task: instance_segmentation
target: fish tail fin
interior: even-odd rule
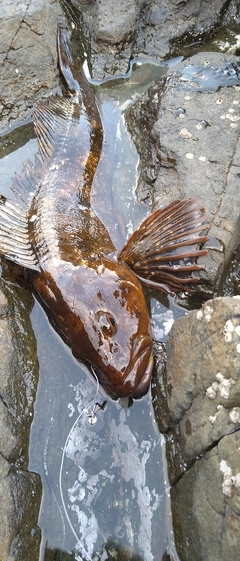
[[[176,200],[165,207],[157,210],[147,217],[129,239],[121,251],[120,256],[140,279],[145,284],[166,293],[174,293],[182,291],[195,292],[188,284],[199,282],[199,277],[191,277],[192,272],[199,271],[205,267],[196,264],[197,257],[207,255],[207,250],[200,247],[209,239],[206,234],[209,228],[204,209],[200,207],[195,199],[187,199],[182,201]]]
[[[57,39],[58,61],[61,74],[66,84],[68,90],[70,94],[77,96],[81,96],[83,87],[86,82],[82,69],[86,55],[81,57],[80,62],[74,58],[72,50],[71,44],[67,36],[62,30],[58,24]]]
[[[21,266],[34,270],[39,270],[39,266],[36,254],[35,254],[31,243],[27,215],[27,211],[19,206],[15,202],[0,195],[0,254],[5,256],[8,259]]]

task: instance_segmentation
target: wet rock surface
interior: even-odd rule
[[[168,76],[150,89],[140,101],[133,106],[128,117],[135,130],[136,143],[141,156],[141,173],[138,189],[139,197],[144,200],[148,192],[155,208],[168,203],[175,199],[189,197],[196,198],[203,203],[210,221],[209,240],[206,246],[209,250],[208,257],[201,260],[206,267],[202,274],[205,294],[220,290],[230,260],[239,238],[239,194],[240,190],[239,169],[239,149],[240,114],[239,95],[240,87],[238,58],[231,55],[223,55],[219,53],[202,53],[192,57],[169,71]],[[142,136],[137,135],[136,121],[141,126],[146,118]]]
[[[194,196],[203,202],[211,223],[208,242],[209,254],[205,261],[206,267],[203,276],[213,287],[218,287],[224,275],[239,235],[239,213],[237,209],[239,205],[239,142],[240,120],[239,94],[240,86],[238,75],[238,59],[229,55],[213,54],[208,53],[207,58],[203,53],[194,56],[180,65],[180,67],[168,81],[162,98],[159,118],[154,127],[154,132],[159,139],[162,165],[155,184],[157,199],[161,204],[167,202],[171,197]],[[232,76],[227,76],[226,85],[231,78],[235,78],[232,87],[219,87],[220,82],[228,73],[228,66],[233,69]]]
[[[157,1],[153,3],[140,0],[132,0],[128,2],[122,0],[116,4],[113,0],[90,2],[83,0],[73,0],[74,6],[80,8],[84,22],[91,34],[93,71],[96,75],[112,73],[123,70],[124,58],[130,54],[137,54],[162,60],[175,51],[176,45],[184,39],[189,43],[200,41],[214,31],[224,22],[239,16],[239,6],[237,1],[227,2],[223,0],[210,2],[190,0],[180,1],[171,0],[167,2]],[[127,39],[127,43],[121,43]]]
[[[230,558],[237,561],[239,554],[239,541],[240,537],[239,528],[239,453],[240,439],[239,432],[224,437],[219,441],[218,445],[208,452],[200,459],[196,461],[172,490],[171,494],[174,530],[177,549],[181,560],[194,560],[201,561],[206,559],[213,561],[220,559],[224,561]]]
[[[28,464],[28,451],[30,427],[33,415],[33,410],[38,378],[38,368],[36,356],[36,344],[31,327],[29,316],[32,304],[31,294],[20,288],[14,288],[1,281],[0,292],[0,334],[1,352],[0,375],[0,435],[0,494],[2,507],[0,525],[0,560],[24,561],[33,559],[33,554],[38,551],[40,538],[37,522],[41,496],[41,483],[38,475],[27,472]]]
[[[175,324],[168,341],[166,378],[153,396],[156,415],[161,418],[160,428],[166,435],[175,535],[180,560],[212,561],[239,558],[239,430],[240,426],[239,341],[240,299],[215,299]],[[239,82],[219,83],[221,71],[224,79],[239,79],[239,57],[217,53],[203,53],[190,58],[171,70],[134,105],[128,115],[129,126],[140,155],[139,199],[157,207],[179,197],[195,196],[205,205],[211,221],[209,253],[202,276],[205,295],[212,295],[213,289],[219,292],[239,234]],[[37,380],[37,364],[32,357],[36,355],[29,317],[31,303],[18,288],[15,295],[3,285],[0,294],[0,346],[1,354],[0,377],[0,422],[1,444],[0,467],[0,497],[3,506],[0,527],[0,561],[37,559],[40,539],[37,523],[41,492],[39,478],[27,471],[28,440]],[[92,74],[97,78],[127,71],[130,57],[137,55],[158,60],[171,57],[183,40],[188,44],[200,40],[233,17],[239,24],[239,2],[178,1],[146,3],[139,0],[112,2],[75,0],[81,11],[91,53]],[[61,5],[57,0],[29,0],[24,3],[17,0],[11,0],[0,7],[0,55],[1,69],[0,100],[1,132],[30,117],[33,103],[55,92],[59,84],[56,48],[56,21],[67,23]],[[161,377],[165,356],[159,350],[155,359]]]
[[[166,347],[166,368],[164,373],[163,363],[159,364],[160,377],[163,381],[157,387],[153,402],[156,406],[157,419],[161,419],[160,410],[165,412],[164,419],[160,421],[159,427],[166,435],[169,475],[172,486],[172,504],[174,527],[177,549],[181,559],[213,560],[217,558],[224,560],[229,558],[236,559],[240,536],[239,532],[240,446],[240,386],[239,375],[240,353],[240,296],[213,299],[206,302],[200,310],[191,312],[185,317],[177,321],[171,329]]]

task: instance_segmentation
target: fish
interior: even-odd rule
[[[203,268],[196,263],[197,258],[208,253],[203,247],[207,239],[208,224],[205,211],[195,199],[176,200],[165,207],[156,209],[145,219],[119,250],[92,203],[92,193],[100,191],[99,201],[103,194],[101,179],[103,174],[98,172],[101,161],[104,137],[101,113],[95,95],[84,74],[81,63],[75,60],[67,34],[58,26],[57,41],[59,69],[64,85],[64,93],[52,96],[35,106],[33,116],[38,148],[34,163],[28,160],[23,166],[22,171],[13,177],[11,188],[15,196],[13,200],[0,195],[0,253],[3,258],[20,266],[26,271],[29,286],[40,302],[54,328],[71,350],[74,357],[86,366],[88,371],[95,377],[106,394],[114,400],[125,397],[141,398],[148,390],[153,372],[153,345],[149,315],[143,285],[171,294],[183,291],[192,292],[192,284],[199,281],[191,274]]]

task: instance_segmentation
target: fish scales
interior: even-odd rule
[[[201,247],[207,239],[206,234],[208,227],[204,211],[194,199],[175,201],[166,207],[154,211],[139,227],[127,241],[119,253],[108,230],[96,212],[96,192],[103,198],[103,185],[108,184],[103,148],[104,134],[100,113],[94,94],[83,74],[82,69],[74,60],[68,37],[58,28],[58,49],[59,67],[67,89],[66,94],[54,97],[36,106],[33,116],[39,151],[34,164],[26,162],[21,173],[13,179],[12,189],[16,197],[14,202],[0,196],[0,254],[27,269],[30,285],[46,311],[50,321],[62,338],[70,347],[74,356],[88,367],[89,371],[97,377],[105,392],[114,399],[127,396],[140,397],[146,393],[150,383],[153,366],[152,341],[149,316],[142,285],[146,284],[168,294],[184,290],[192,292],[192,283],[199,281],[191,273],[202,269],[196,262],[197,257],[208,252]],[[94,209],[91,199],[94,192]]]

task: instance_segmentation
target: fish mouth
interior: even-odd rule
[[[106,393],[113,399],[132,397],[138,399],[142,397],[147,393],[151,380],[153,367],[152,340],[150,336],[143,337],[136,347],[130,363],[123,374],[121,372],[117,372],[118,382],[114,384],[114,377],[109,379],[105,375],[103,379],[102,371],[95,367],[97,366],[92,366],[92,371],[95,371],[101,385]],[[121,379],[119,382],[119,376]]]
[[[123,383],[123,387],[125,387],[126,393],[128,389],[128,395],[136,399],[142,397],[147,393],[151,379],[152,375],[153,365],[152,344],[152,340],[150,336],[143,339],[139,344],[134,354],[134,356],[128,369],[127,370]],[[142,372],[139,383],[136,386],[136,382],[139,378],[139,373]]]
[[[134,398],[137,399],[142,397],[147,393],[152,376],[153,366],[154,362],[152,352],[151,353],[149,357],[146,369],[143,375],[142,379],[134,391],[135,392],[130,395]],[[145,355],[146,353],[148,351],[145,351]]]

